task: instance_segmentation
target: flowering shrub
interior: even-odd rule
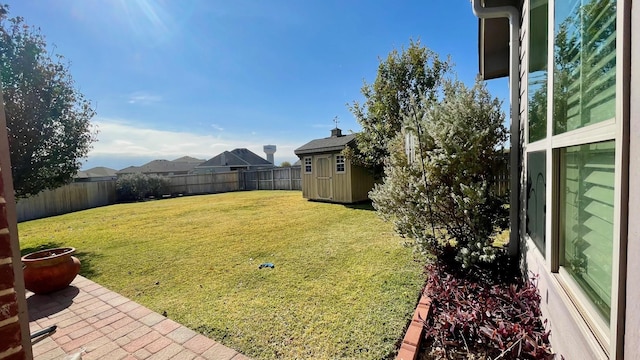
[[[396,232],[404,237],[413,239],[420,249],[442,260],[453,254],[454,262],[468,268],[479,263],[489,263],[495,260],[499,250],[493,246],[493,237],[507,226],[507,212],[504,199],[493,191],[497,176],[504,168],[504,156],[500,148],[506,139],[506,130],[503,125],[504,119],[500,100],[492,99],[482,82],[477,82],[473,88],[468,88],[458,81],[445,81],[443,85],[443,98],[439,102],[423,99],[421,105],[415,107],[415,113],[405,115],[405,132],[415,139],[413,148],[407,149],[401,137],[396,138],[391,147],[391,155],[386,164],[384,183],[376,185],[370,194],[374,206],[382,218],[393,222]],[[414,158],[408,159],[407,153]]]

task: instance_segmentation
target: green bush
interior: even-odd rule
[[[492,190],[503,165],[502,145],[506,139],[507,133],[503,125],[505,117],[501,110],[501,101],[492,98],[482,83],[478,81],[472,89],[457,81],[446,80],[443,84],[441,101],[422,99],[420,105],[414,107],[414,112],[405,116],[405,133],[414,134],[415,149],[405,149],[402,137],[395,138],[390,158],[386,162],[384,182],[375,186],[370,195],[374,206],[383,219],[392,221],[398,234],[414,240],[421,250],[433,254],[440,260],[460,264],[465,268],[480,263],[490,263],[494,261],[499,250],[493,246],[493,236],[507,226],[507,212],[504,199]],[[415,154],[413,160],[407,157],[406,153]]]
[[[168,193],[171,182],[168,178],[156,175],[134,174],[128,174],[118,178],[116,182],[116,189],[118,201],[139,201],[151,197],[159,198],[163,195]]]

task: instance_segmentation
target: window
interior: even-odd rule
[[[345,157],[342,155],[337,155],[335,156],[336,162],[336,172],[341,173],[345,172]]]
[[[528,0],[528,14],[527,82],[528,108],[526,112],[528,135],[522,147],[526,161],[524,219],[521,230],[545,258],[544,265],[554,273],[559,285],[571,301],[565,304],[577,310],[597,341],[607,353],[614,354],[623,340],[618,329],[626,309],[616,306],[627,279],[619,270],[618,258],[626,245],[620,218],[625,208],[618,208],[626,180],[623,170],[617,167],[624,163],[621,157],[626,151],[624,122],[616,109],[623,108],[628,100],[616,91],[630,72],[617,62],[624,50],[616,47],[627,20],[617,18],[619,5],[626,2],[613,0]]]
[[[547,91],[548,33],[548,0],[532,0],[529,14],[530,18],[530,24],[536,24],[530,27],[529,32],[529,53],[528,86],[528,142],[534,142],[546,138],[547,126]]]
[[[610,119],[615,118],[616,76],[616,0],[559,0],[554,2],[556,16],[554,46],[555,50],[554,79],[554,134],[560,134]]]
[[[577,284],[597,313],[608,326],[611,318],[612,269],[614,226],[615,140],[598,143],[580,144],[559,149],[559,182],[557,186],[560,198],[558,209],[559,221],[559,264]],[[616,0],[559,0],[555,2],[554,67],[553,112],[553,134],[562,134],[607,120],[616,118]]]
[[[545,230],[546,226],[545,222],[546,212],[546,151],[529,152],[527,158],[527,179],[526,179],[527,193],[526,231],[529,236],[545,257]]]
[[[615,141],[569,147],[561,150],[560,154],[560,263],[578,284],[595,306],[607,324],[610,322],[613,245],[613,226]]]
[[[312,171],[312,158],[310,157],[305,157],[304,160],[304,172],[307,173],[311,173]]]

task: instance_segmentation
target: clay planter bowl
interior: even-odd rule
[[[37,294],[44,294],[49,293],[66,288],[73,280],[79,272],[80,268],[80,261],[75,257],[71,255],[75,253],[75,248],[70,247],[42,250],[28,254],[22,257],[25,286],[27,289]]]

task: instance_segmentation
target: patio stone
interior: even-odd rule
[[[145,316],[140,319],[141,322],[148,326],[153,326],[158,323],[166,319],[165,317],[160,314],[151,312],[153,313],[151,313]]]
[[[212,341],[208,338],[200,334],[196,335],[196,336],[184,343],[185,348],[187,348],[191,350],[197,354],[201,354],[217,343]]]
[[[190,339],[196,336],[197,334],[196,332],[190,329],[181,326],[176,329],[167,335],[167,337],[180,344],[183,344]]]
[[[33,352],[35,360],[63,359],[67,355],[82,352],[82,359],[144,359],[161,360],[165,359],[186,360],[200,359],[215,360],[248,360],[249,358],[206,337],[121,295],[111,291],[79,275],[69,287],[56,293],[45,295],[35,295],[29,292],[27,301],[30,318],[30,331],[34,332],[54,325],[58,326],[56,331],[33,342]]]
[[[153,330],[154,329],[163,335],[166,335],[176,329],[180,327],[181,325],[169,319],[166,319],[153,326]]]
[[[237,353],[237,352],[218,343],[212,347],[208,350],[201,354],[201,356],[208,360],[231,360]]]

